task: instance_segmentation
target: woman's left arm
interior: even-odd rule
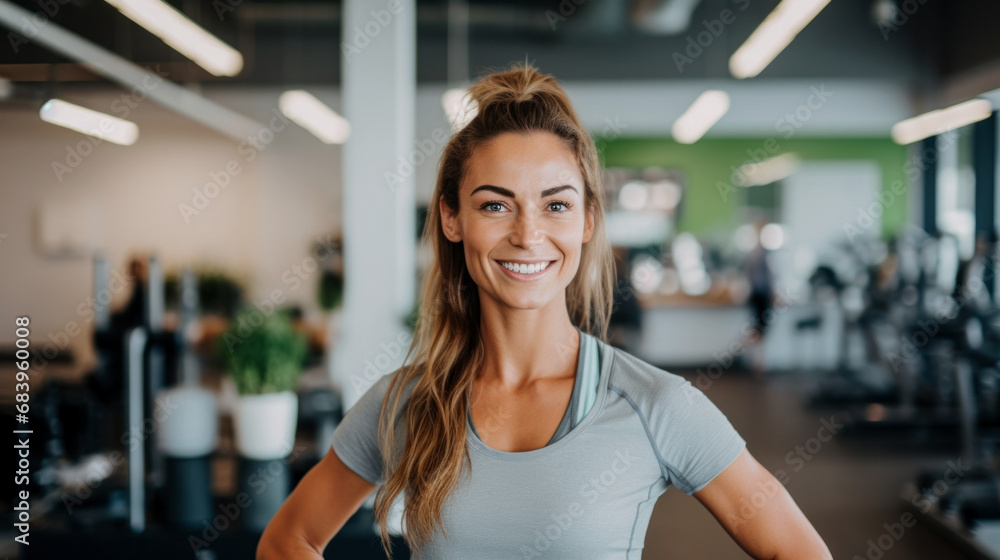
[[[793,500],[783,485],[744,448],[738,457],[706,486],[693,494],[713,515],[742,549],[757,560],[832,560],[832,555],[823,540]]]

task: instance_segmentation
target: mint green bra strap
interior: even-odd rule
[[[592,335],[583,335],[581,341],[585,346],[581,354],[584,361],[582,372],[580,399],[573,424],[578,424],[586,415],[595,403],[597,394],[600,374],[600,356],[597,341]]]

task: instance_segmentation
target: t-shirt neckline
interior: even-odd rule
[[[512,452],[498,450],[488,446],[481,440],[475,430],[471,417],[471,410],[467,415],[467,440],[471,447],[489,456],[500,459],[517,461],[533,459],[547,455],[560,449],[568,444],[582,433],[594,420],[599,414],[604,405],[607,394],[608,381],[612,363],[614,356],[613,349],[602,341],[576,327],[581,337],[579,352],[583,353],[584,343],[582,337],[590,337],[597,344],[600,368],[600,377],[598,385],[598,390],[594,404],[581,420],[559,439],[540,448],[528,451]],[[580,360],[583,356],[579,356],[577,376],[574,382],[574,395],[581,383],[580,366]],[[574,414],[573,410],[568,410],[568,414]]]

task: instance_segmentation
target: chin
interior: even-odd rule
[[[553,301],[554,297],[551,296],[547,297],[543,294],[526,294],[506,294],[498,299],[504,304],[512,308],[524,310],[535,309],[541,309],[548,305]]]

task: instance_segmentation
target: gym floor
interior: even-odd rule
[[[914,481],[921,468],[946,469],[947,462],[957,460],[957,455],[917,451],[901,454],[860,444],[839,434],[818,446],[820,430],[834,416],[834,424],[843,417],[834,412],[807,409],[804,405],[804,386],[809,381],[792,374],[758,380],[747,373],[736,371],[727,373],[704,387],[704,392],[726,415],[747,442],[749,451],[780,480],[828,544],[834,558],[891,560],[896,559],[958,560],[966,557],[921,521],[904,531],[899,538],[882,537],[884,549],[868,549],[887,532],[884,524],[897,524],[908,510],[901,498],[905,484]],[[652,515],[645,542],[644,558],[680,560],[710,559],[720,560],[748,558],[704,507],[695,499],[671,487],[660,499]],[[695,383],[695,372],[668,370],[683,375]]]

